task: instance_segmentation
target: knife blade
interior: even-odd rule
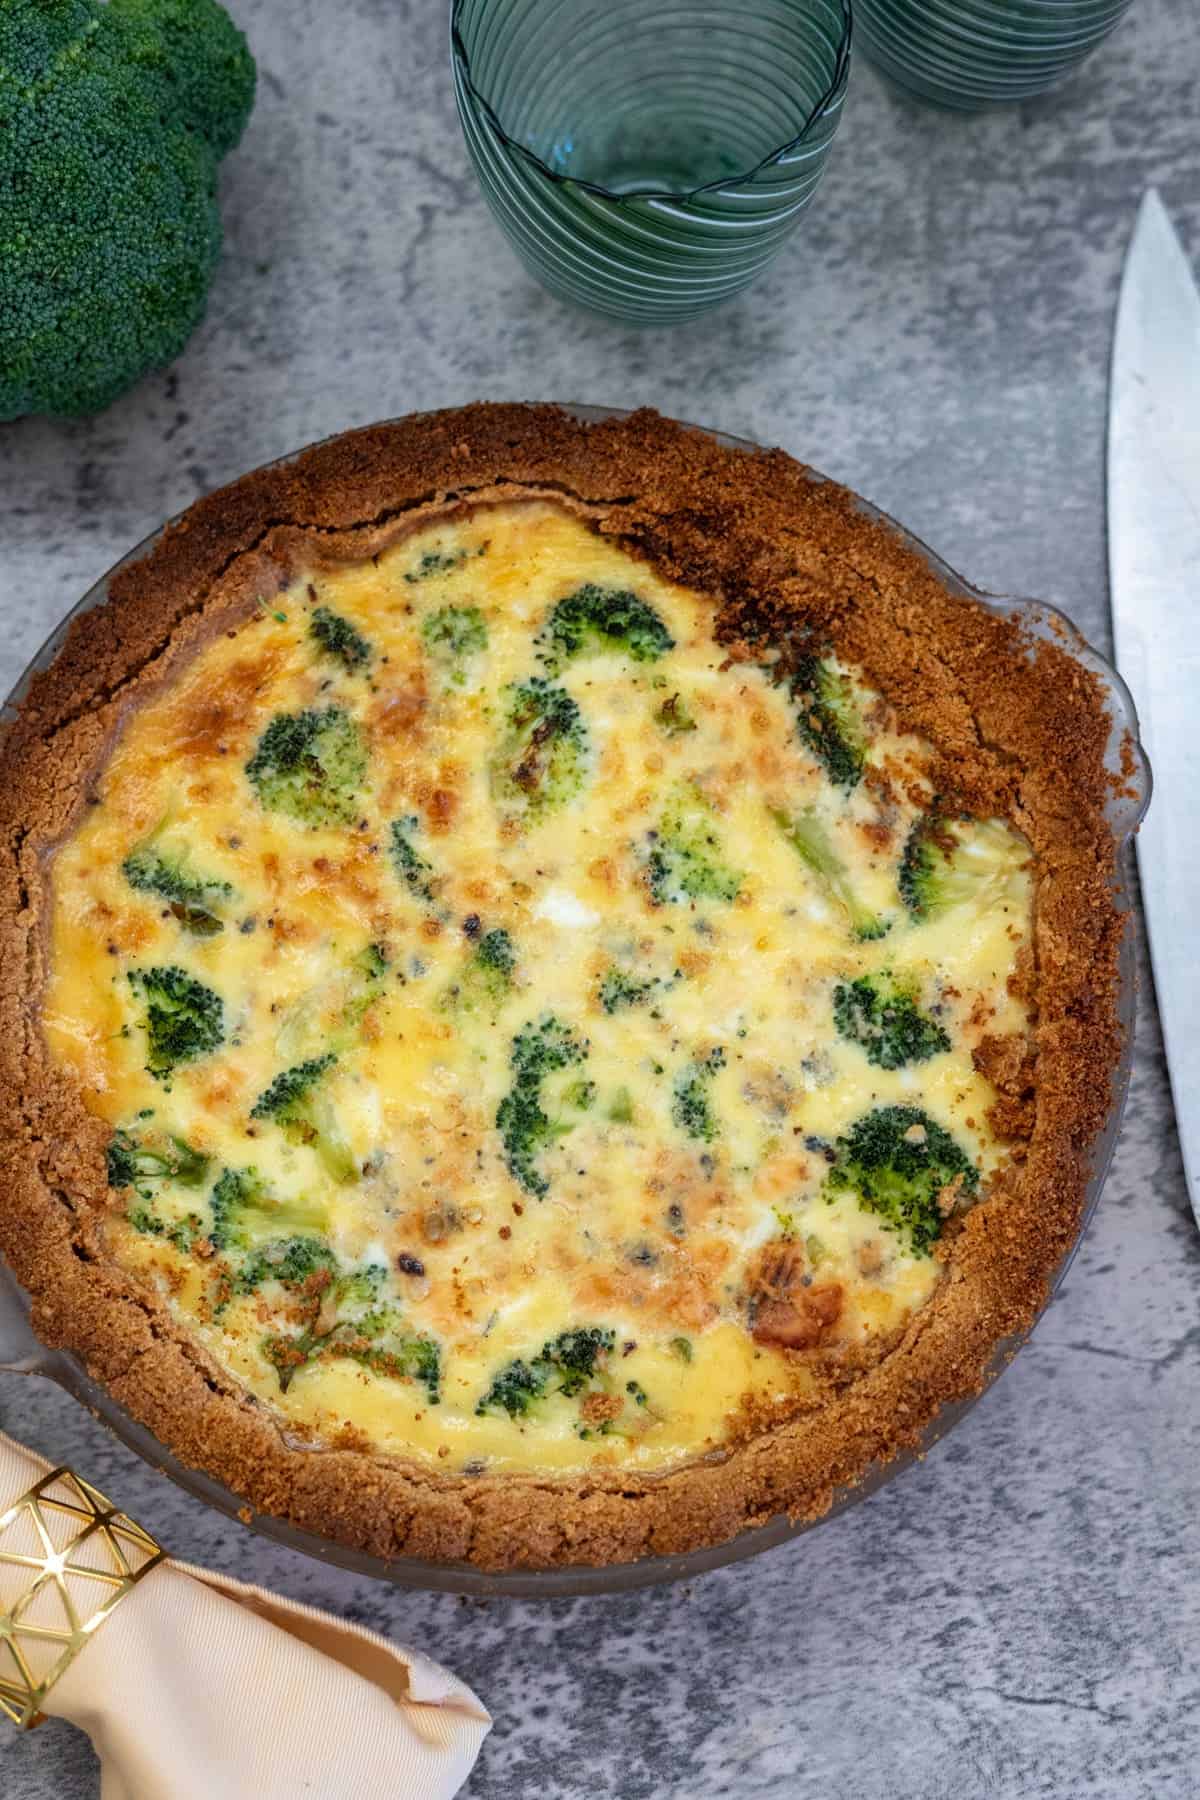
[[[1137,837],[1137,854],[1152,962],[1189,1197],[1200,1222],[1200,892],[1200,292],[1158,192],[1151,188],[1142,199],[1123,271],[1113,349],[1108,435],[1108,542],[1116,661],[1139,707],[1143,736],[1155,776],[1155,798]]]

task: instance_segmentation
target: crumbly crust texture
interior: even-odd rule
[[[619,1562],[711,1546],[781,1514],[814,1519],[877,1464],[916,1444],[943,1404],[980,1390],[1004,1341],[1030,1326],[1079,1227],[1091,1148],[1107,1116],[1119,1048],[1118,957],[1123,925],[1113,892],[1114,855],[1104,757],[1109,731],[1102,684],[1058,642],[1029,640],[1018,624],[948,590],[917,554],[840,489],[779,451],[736,451],[647,411],[590,425],[552,406],[480,405],[353,431],[201,499],[143,556],[113,578],[108,603],[76,619],[51,667],[34,678],[0,750],[0,1249],[33,1300],[32,1326],[45,1344],[72,1352],[122,1407],[182,1460],[223,1482],[250,1507],[379,1558],[411,1557],[505,1569]],[[802,623],[826,635],[935,749],[942,796],[976,813],[1010,818],[1036,851],[1034,965],[1024,973],[1037,1055],[998,1044],[985,1071],[1001,1091],[993,1122],[1012,1137],[1012,1162],[945,1249],[946,1274],[933,1299],[871,1366],[845,1371],[809,1409],[781,1424],[751,1419],[729,1452],[658,1475],[595,1471],[582,1478],[438,1475],[351,1447],[309,1451],[286,1442],[270,1414],[221,1371],[157,1301],[103,1252],[106,1130],[47,1054],[39,1019],[45,976],[48,853],[72,829],[122,718],[258,597],[278,591],[305,565],[367,557],[442,511],[527,494],[557,498],[671,579],[718,597],[717,631],[734,652],[750,637]]]

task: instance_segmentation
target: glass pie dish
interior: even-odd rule
[[[253,1528],[291,1547],[398,1584],[478,1595],[552,1596],[615,1591],[696,1575],[788,1540],[815,1521],[779,1517],[713,1547],[598,1567],[577,1565],[489,1573],[473,1565],[402,1558],[388,1559],[349,1549],[270,1517],[253,1515]],[[1050,639],[1101,683],[1109,713],[1108,763],[1114,775],[1107,818],[1119,849],[1116,905],[1123,910],[1128,841],[1149,799],[1149,773],[1137,740],[1137,720],[1129,695],[1117,676],[1057,610],[1037,602],[1003,600],[977,593],[895,523],[860,501],[861,512],[909,552],[919,557],[946,589],[1015,622],[1024,640]],[[243,1499],[206,1474],[185,1466],[91,1379],[76,1357],[40,1347],[27,1325],[28,1305],[9,1277],[0,1280],[0,1367],[50,1376],[89,1407],[153,1466],[163,1469],[185,1489],[232,1517],[245,1512]],[[1094,1148],[1081,1229],[1096,1204],[1114,1144],[1127,1085],[1132,1048],[1134,999],[1132,945],[1126,930],[1121,954],[1120,1022],[1124,1037],[1106,1124]],[[971,1398],[945,1406],[913,1449],[871,1469],[863,1481],[836,1494],[833,1512],[872,1491],[925,1451],[969,1409]],[[19,707],[31,677],[53,663],[68,627],[69,619],[51,636],[9,699],[8,708]],[[1011,1338],[997,1346],[985,1371],[985,1386],[1009,1360],[1020,1339]],[[70,617],[106,603],[115,569],[91,590]],[[569,410],[586,422],[618,416],[583,407]],[[755,446],[723,437],[720,442],[734,453],[753,453]],[[157,539],[157,533],[134,550],[118,569],[143,556]],[[1064,1258],[1050,1285],[1060,1280],[1068,1259]],[[813,483],[825,479],[809,471]]]

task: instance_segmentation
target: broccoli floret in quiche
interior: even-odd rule
[[[584,783],[588,754],[588,735],[578,704],[564,688],[539,676],[511,686],[504,693],[505,724],[491,765],[491,784],[494,798],[507,811],[522,814],[532,821],[561,808],[579,793]]]
[[[672,1099],[671,1115],[674,1123],[689,1136],[707,1143],[713,1141],[719,1133],[719,1125],[711,1104],[710,1086],[712,1078],[725,1064],[726,1058],[724,1048],[716,1045],[707,1055],[688,1065],[677,1080]]]
[[[645,878],[654,905],[675,904],[708,899],[731,903],[740,893],[744,877],[726,861],[717,827],[715,811],[701,790],[691,782],[680,784],[668,798],[656,831],[650,835]]]
[[[107,1150],[107,1176],[109,1186],[115,1189],[132,1188],[143,1198],[149,1198],[157,1182],[193,1188],[203,1185],[211,1159],[174,1134],[167,1134],[159,1144],[149,1144],[129,1130],[118,1128],[114,1133]]]
[[[892,921],[873,912],[860,900],[826,827],[813,809],[803,809],[794,814],[773,808],[772,816],[783,834],[827,895],[844,912],[853,936],[860,941],[871,941],[885,936]]]
[[[809,656],[800,658],[789,671],[788,687],[796,707],[797,727],[801,740],[820,762],[834,785],[849,790],[861,780],[868,744],[860,693],[854,680],[831,659]]]
[[[246,1250],[285,1237],[327,1234],[331,1222],[327,1202],[306,1196],[278,1197],[270,1191],[255,1169],[225,1169],[217,1181],[210,1197],[210,1225],[208,1235],[215,1250],[224,1252],[235,1249]]]
[[[1017,901],[1023,871],[1029,860],[1028,846],[1001,821],[949,820],[925,814],[914,825],[905,844],[898,876],[899,893],[912,918],[921,924],[963,904],[987,911]]]
[[[169,1243],[183,1255],[191,1254],[198,1240],[204,1236],[204,1226],[200,1215],[193,1211],[180,1218],[168,1219],[161,1216],[152,1203],[140,1200],[127,1206],[125,1215],[126,1221],[132,1229],[143,1235],[155,1237]]]
[[[197,936],[213,936],[225,929],[220,910],[234,892],[228,881],[201,873],[192,866],[190,851],[165,842],[157,831],[131,850],[122,864],[122,873],[132,889],[164,900],[172,914],[187,931]]]
[[[290,1289],[301,1290],[312,1284],[314,1277],[332,1280],[336,1275],[338,1267],[337,1259],[327,1243],[318,1237],[294,1236],[273,1240],[254,1250],[241,1265],[233,1284],[236,1295],[249,1295],[269,1283],[276,1282]]]
[[[223,1001],[216,993],[180,967],[174,965],[130,970],[128,980],[143,1007],[140,1023],[146,1034],[147,1051],[146,1070],[156,1079],[167,1084],[178,1067],[212,1052],[223,1042],[225,1034]]]
[[[440,1345],[427,1334],[407,1330],[400,1324],[398,1315],[380,1314],[360,1322],[336,1328],[330,1348],[332,1354],[352,1359],[378,1376],[400,1380],[417,1380],[425,1386],[428,1404],[440,1404],[442,1365]]]
[[[614,964],[606,970],[598,986],[597,996],[604,1011],[609,1014],[644,1005],[650,1000],[659,985],[657,977],[639,978]]]
[[[280,1072],[251,1108],[251,1119],[270,1121],[278,1125],[290,1141],[308,1145],[315,1151],[334,1180],[343,1184],[355,1181],[359,1173],[356,1161],[343,1135],[335,1111],[323,1089],[324,1078],[338,1061],[334,1053],[327,1053]]]
[[[392,822],[390,838],[390,852],[392,864],[400,880],[417,899],[428,904],[435,902],[434,875],[433,864],[417,849],[414,840],[420,829],[419,819],[413,814],[403,819]]]
[[[421,635],[426,652],[452,686],[465,686],[472,662],[486,651],[488,643],[488,628],[482,611],[474,605],[447,605],[432,612],[423,621]]]
[[[951,1048],[951,1039],[939,1023],[919,1010],[914,984],[882,970],[836,986],[833,997],[833,1017],[840,1036],[861,1046],[871,1063],[885,1069],[896,1069],[926,1060]]]
[[[309,1330],[295,1333],[269,1333],[261,1340],[260,1349],[265,1359],[275,1369],[281,1393],[287,1393],[296,1375],[312,1361],[322,1341]]]
[[[485,542],[472,551],[463,546],[449,551],[430,550],[425,552],[414,567],[405,573],[404,580],[411,585],[450,573],[473,557],[484,556],[489,546]]]
[[[492,928],[480,938],[475,955],[476,964],[490,976],[500,977],[507,981],[513,974],[516,964],[516,954],[510,934],[503,928]]]
[[[667,738],[681,736],[698,729],[697,722],[681,693],[676,692],[669,695],[654,712],[654,722]]]
[[[497,926],[480,936],[462,972],[442,996],[442,1006],[448,1010],[495,1014],[511,992],[516,965],[516,952],[509,931]]]
[[[502,1411],[514,1418],[526,1415],[537,1401],[544,1397],[549,1372],[538,1365],[521,1359],[514,1359],[500,1370],[476,1406],[476,1414]]]
[[[389,1271],[382,1262],[369,1262],[358,1268],[345,1271],[338,1278],[336,1293],[339,1324],[362,1324],[382,1318],[387,1309],[382,1295]]]
[[[269,1334],[261,1343],[262,1354],[277,1372],[281,1391],[286,1392],[297,1373],[317,1360],[347,1358],[385,1378],[422,1381],[430,1405],[440,1402],[441,1350],[433,1338],[408,1330],[397,1307],[388,1304],[381,1291],[387,1274],[382,1265],[370,1264],[362,1268],[333,1274],[320,1290],[312,1316],[300,1331]]]
[[[390,964],[388,951],[382,944],[370,943],[348,961],[340,975],[298,997],[283,1012],[274,1044],[279,1060],[290,1066],[322,1054],[339,1054],[360,1042],[363,1017],[383,992]]]
[[[588,1053],[588,1043],[551,1014],[547,1014],[517,1035],[511,1047],[512,1086],[497,1110],[496,1125],[502,1139],[507,1166],[522,1188],[541,1199],[549,1192],[549,1182],[538,1165],[538,1155],[571,1127],[571,1122],[552,1118],[543,1105],[543,1083],[555,1072],[583,1063]]]
[[[941,1233],[946,1218],[958,1205],[978,1193],[979,1172],[955,1138],[920,1108],[900,1105],[877,1107],[860,1118],[834,1145],[835,1159],[824,1181],[828,1199],[849,1195],[907,1241],[914,1254],[927,1254]]]
[[[310,616],[308,634],[320,653],[341,665],[349,674],[364,673],[372,660],[371,644],[346,618],[324,605],[318,605]]]
[[[476,1407],[476,1413],[505,1412],[512,1418],[525,1417],[537,1408],[538,1404],[555,1393],[575,1399],[604,1375],[607,1358],[615,1347],[615,1332],[608,1328],[588,1326],[571,1328],[545,1343],[535,1358],[514,1360],[499,1370]]]
[[[378,997],[389,967],[389,956],[384,946],[377,943],[370,943],[352,959],[347,973],[344,1002],[338,1023],[348,1027],[356,1026]]]
[[[159,1134],[157,1140],[150,1144],[131,1131],[117,1128],[107,1149],[107,1175],[110,1188],[132,1191],[124,1216],[131,1227],[140,1233],[168,1241],[183,1254],[189,1254],[204,1233],[204,1224],[199,1212],[190,1209],[184,1216],[164,1217],[157,1208],[156,1195],[163,1188],[197,1189],[205,1182],[211,1159],[174,1134]]]
[[[331,706],[321,709],[309,708],[293,714],[279,714],[267,727],[245,769],[262,805],[309,826],[351,825],[359,815],[358,803],[367,772],[367,753],[359,727],[343,707]]]
[[[542,1358],[549,1361],[558,1372],[558,1390],[569,1396],[577,1395],[603,1366],[605,1359],[615,1347],[615,1334],[611,1329],[599,1327],[575,1327],[560,1334],[544,1346],[541,1353]]]
[[[655,662],[674,647],[675,642],[658,613],[633,591],[587,583],[555,604],[539,637],[541,656],[552,672],[578,657],[615,651],[638,663]]]

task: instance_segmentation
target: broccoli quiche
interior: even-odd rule
[[[367,1550],[510,1566],[612,1561],[715,1542],[781,1510],[810,1515],[982,1380],[998,1343],[1031,1319],[1072,1236],[1118,1044],[1103,693],[1066,650],[945,589],[908,547],[786,456],[734,451],[647,414],[588,426],[551,408],[486,407],[350,434],[200,502],[80,620],[22,703],[3,749],[4,1190],[0,1244],[31,1294],[41,1335],[76,1352],[133,1415],[256,1507]]]

